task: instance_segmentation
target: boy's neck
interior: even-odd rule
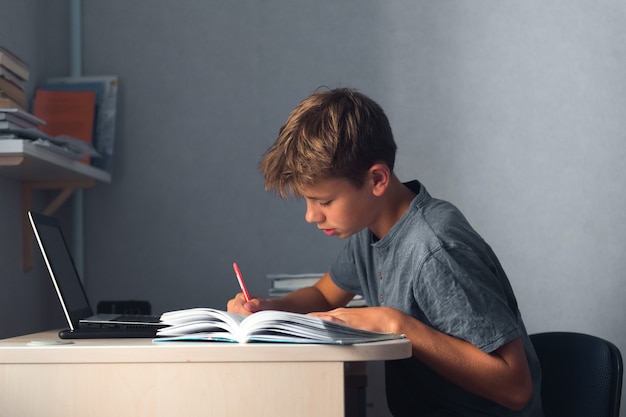
[[[370,227],[371,232],[379,239],[383,238],[408,210],[412,201],[416,194],[402,183],[394,174],[385,192],[381,198],[383,199],[381,208],[376,224]]]

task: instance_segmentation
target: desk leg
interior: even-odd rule
[[[366,362],[349,362],[345,364],[345,417],[366,417],[367,413],[367,371]]]

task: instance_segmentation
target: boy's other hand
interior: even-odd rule
[[[400,333],[399,329],[408,316],[398,310],[388,307],[365,307],[361,308],[339,308],[325,312],[321,312],[309,313],[312,315],[322,319],[369,331],[381,332]]]

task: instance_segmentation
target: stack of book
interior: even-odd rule
[[[0,46],[0,108],[16,108],[25,112],[28,105],[25,90],[25,84],[29,77],[29,71],[27,63],[3,46]]]
[[[298,289],[314,285],[324,274],[322,273],[302,273],[298,274],[280,273],[268,274],[267,277],[270,281],[270,287],[267,295],[272,298],[281,297],[289,293]],[[362,296],[357,295],[348,303],[348,307],[362,307],[366,306],[366,303]]]
[[[0,139],[19,139],[30,134],[41,126],[45,124],[45,121],[27,112],[26,109],[28,105],[25,89],[26,83],[29,77],[29,70],[26,62],[3,46],[0,46]]]
[[[0,107],[0,139],[19,139],[27,131],[35,130],[41,125],[45,124],[45,121],[34,116],[18,108]]]
[[[269,297],[281,297],[297,289],[314,285],[324,274],[322,273],[303,273],[299,274],[278,273],[274,274],[268,274],[267,277],[270,281],[270,287],[268,293]]]
[[[32,114],[27,112],[29,105],[25,91],[25,86],[29,76],[29,69],[27,63],[5,47],[0,46],[0,139],[7,139],[30,140],[36,145],[71,159],[88,161],[88,158],[100,155],[95,149],[91,142],[91,137],[94,127],[95,92],[90,92],[92,100],[91,107],[74,106],[70,111],[63,107],[64,102],[53,99],[47,102],[43,99],[38,103],[33,104]],[[59,118],[63,120],[68,120],[71,126],[81,126],[86,133],[87,139],[73,135],[74,132],[64,127],[57,128]],[[49,105],[47,113],[41,111],[42,105]],[[79,121],[67,116],[79,115]],[[87,113],[88,117],[83,117],[83,113]]]

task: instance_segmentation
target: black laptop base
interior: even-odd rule
[[[155,328],[150,328],[145,330],[129,332],[128,330],[111,328],[112,329],[94,328],[80,328],[75,330],[67,329],[60,330],[58,334],[61,339],[97,339],[120,338],[155,338],[157,329]]]

